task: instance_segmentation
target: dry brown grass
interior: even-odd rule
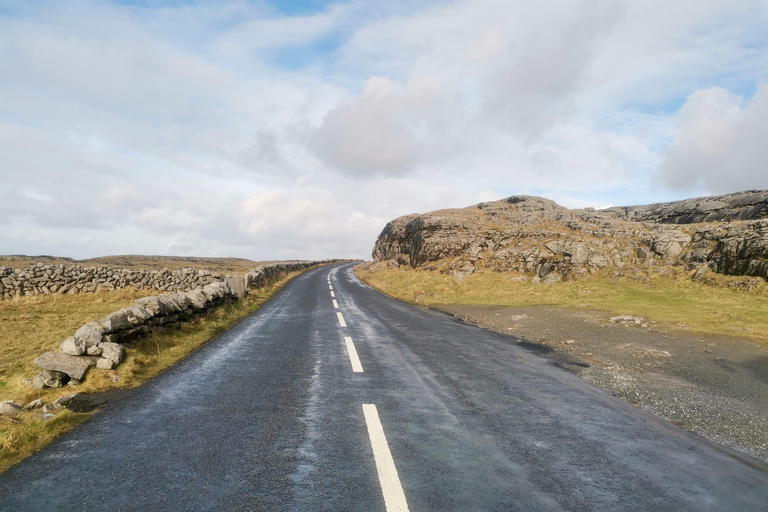
[[[684,274],[664,278],[656,277],[644,284],[633,280],[600,276],[578,281],[568,281],[549,284],[509,281],[516,274],[481,271],[467,277],[450,276],[433,271],[426,271],[407,268],[378,270],[371,272],[355,267],[356,274],[366,283],[395,298],[423,305],[454,304],[539,305],[594,309],[618,315],[637,315],[673,326],[684,324],[691,330],[710,333],[745,336],[768,344],[768,287],[764,284],[754,291],[748,291],[693,282]],[[734,278],[717,276],[718,282],[726,283]]]
[[[38,398],[50,403],[62,396],[76,392],[104,391],[108,389],[136,387],[175,363],[204,343],[233,326],[238,321],[257,310],[263,303],[290,280],[302,272],[295,272],[269,288],[253,291],[249,297],[210,311],[204,316],[183,324],[180,329],[154,333],[142,342],[127,349],[126,361],[115,370],[107,371],[91,370],[82,384],[56,389],[37,390],[31,387],[30,379],[41,370],[32,364],[34,357],[50,350],[57,350],[60,343],[84,323],[101,318],[111,312],[131,304],[135,298],[150,295],[150,291],[125,290],[92,294],[40,296],[0,302],[0,400],[13,400],[22,405]],[[56,437],[84,421],[91,415],[62,411],[51,421],[40,421],[34,412],[26,413],[14,419],[0,416],[0,473],[40,449]]]

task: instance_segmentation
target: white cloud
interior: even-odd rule
[[[712,193],[726,193],[747,189],[768,188],[768,173],[765,166],[768,161],[768,146],[765,142],[768,138],[768,84],[759,86],[754,96],[748,104],[739,96],[719,87],[698,90],[689,97],[677,115],[677,136],[660,169],[658,178],[671,187],[689,189],[700,186]]]
[[[119,5],[103,1],[48,0],[7,9],[0,17],[0,218],[6,228],[0,236],[0,252],[87,256],[125,252],[207,254],[270,258],[367,256],[381,227],[398,214],[467,205],[516,193],[544,194],[570,205],[604,205],[666,200],[696,191],[767,187],[763,172],[766,106],[765,86],[751,98],[743,92],[768,79],[766,13],[760,0],[616,0],[555,1],[546,3],[500,0],[371,3],[360,0],[338,3],[312,15],[283,16],[263,2],[204,2],[161,8]]]

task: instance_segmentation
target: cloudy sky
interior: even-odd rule
[[[53,254],[78,258],[125,253],[227,256],[266,259],[369,257],[373,242],[386,222],[402,214],[463,206],[516,194],[542,195],[569,207],[639,204],[768,187],[768,2],[764,0],[593,0],[343,1],[21,1],[0,0],[0,254]]]

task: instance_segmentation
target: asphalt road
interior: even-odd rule
[[[201,510],[372,511],[397,510],[426,511],[598,510],[613,511],[768,511],[768,472],[764,464],[711,443],[625,403],[551,363],[514,338],[485,331],[440,314],[395,301],[358,282],[349,264],[315,269],[296,278],[253,315],[153,381],[101,409],[92,419],[0,476],[0,511],[132,511]],[[354,372],[346,337],[356,349],[363,372]]]

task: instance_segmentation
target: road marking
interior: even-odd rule
[[[339,306],[336,300],[334,298],[333,300],[333,304],[335,309],[338,309],[339,307]]]
[[[353,372],[358,373],[362,373],[363,369],[355,347],[353,341],[351,337],[344,337],[346,346],[351,363]]]
[[[341,327],[345,327],[347,326],[346,322],[345,322],[341,312],[337,312],[338,319]]]
[[[398,475],[379,417],[375,404],[362,404],[363,410],[369,435],[387,512],[409,512],[405,496]]]
[[[335,297],[335,294],[332,290],[330,293],[332,298]]]
[[[330,284],[329,286],[329,289],[332,290],[333,290],[333,288]]]

